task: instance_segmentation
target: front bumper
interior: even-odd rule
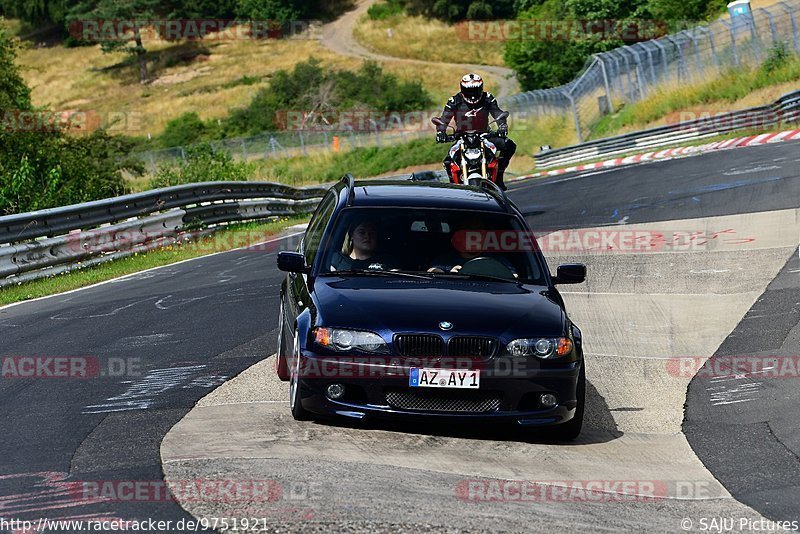
[[[340,362],[335,358],[304,352],[301,360],[300,395],[303,408],[318,415],[346,417],[356,419],[386,419],[416,421],[470,422],[478,420],[529,426],[545,426],[563,424],[574,417],[577,405],[577,386],[582,360],[544,367],[536,365],[524,368],[513,366],[510,358],[497,358],[488,364],[474,366],[481,370],[480,389],[457,389],[409,387],[410,366],[379,363]],[[338,400],[329,399],[325,389],[334,382],[345,386],[345,396]],[[423,398],[412,409],[386,399],[388,394],[393,400],[399,396],[412,399],[417,395]],[[553,407],[543,407],[538,400],[543,393],[555,394],[559,403]],[[488,400],[484,403],[471,402],[477,397]],[[469,404],[481,406],[479,410],[470,410]]]

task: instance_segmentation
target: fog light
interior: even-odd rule
[[[335,383],[328,386],[326,392],[327,390],[327,395],[330,399],[335,400],[341,399],[345,393],[345,387],[341,384]]]
[[[555,406],[559,402],[556,396],[552,394],[542,394],[540,398],[540,402],[543,407],[550,408]]]

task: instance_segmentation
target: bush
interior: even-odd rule
[[[519,10],[520,5],[527,5],[524,1],[516,0],[494,0],[490,2],[486,0],[470,0],[458,2],[452,2],[445,0],[405,0],[404,3],[407,11],[413,15],[421,15],[433,17],[449,22],[455,22],[466,19],[491,19],[496,18],[500,19],[513,17]]]
[[[156,176],[150,180],[149,188],[159,188],[184,184],[211,181],[246,181],[252,172],[253,168],[251,164],[240,162],[234,162],[232,156],[227,152],[220,150],[214,150],[211,144],[187,148],[185,160],[177,164],[162,168],[157,171]]]
[[[175,119],[169,121],[160,137],[160,143],[165,147],[171,147],[194,144],[207,140],[213,136],[213,123],[205,124],[195,112],[187,112]]]
[[[285,127],[275,118],[288,111],[319,111],[361,109],[380,111],[408,111],[424,109],[434,102],[419,81],[403,82],[390,74],[386,74],[376,62],[366,62],[357,72],[324,69],[318,60],[312,58],[307,61],[297,64],[292,71],[278,71],[273,77],[269,86],[260,90],[247,107],[233,111],[223,124],[224,136],[231,137],[256,134]]]
[[[791,54],[787,44],[782,41],[778,41],[770,48],[768,56],[761,67],[763,71],[769,74],[779,69],[787,64]]]
[[[404,10],[404,4],[402,0],[387,0],[387,1],[375,4],[369,7],[367,12],[368,16],[371,20],[382,20],[387,19],[393,16],[401,14]]]

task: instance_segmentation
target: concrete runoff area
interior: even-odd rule
[[[347,422],[294,422],[289,411],[287,386],[275,378],[273,357],[260,362],[202,399],[164,438],[161,449],[165,479],[170,485],[197,478],[264,479],[279,481],[284,490],[299,485],[307,491],[295,502],[285,497],[272,502],[209,502],[190,499],[180,504],[195,517],[268,517],[274,530],[297,531],[332,528],[362,531],[413,529],[496,530],[526,531],[555,527],[572,533],[588,529],[672,532],[699,528],[698,518],[731,517],[751,528],[764,518],[756,511],[736,501],[697,458],[681,430],[687,387],[693,375],[680,372],[679,358],[705,359],[713,355],[798,248],[800,209],[785,210],[596,228],[584,231],[702,232],[709,243],[688,248],[653,252],[544,250],[552,271],[560,263],[579,260],[589,266],[586,284],[561,287],[570,315],[584,333],[588,387],[584,432],[574,444],[556,444],[502,430],[384,424],[354,425]],[[482,493],[489,481],[528,481],[541,492],[524,499],[514,490],[495,500]],[[575,488],[598,482],[635,482],[588,494],[574,494]],[[659,498],[648,498],[654,486]]]

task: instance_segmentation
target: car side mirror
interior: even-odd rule
[[[576,284],[583,283],[586,278],[586,266],[583,264],[574,263],[576,264],[567,264],[559,265],[557,269],[557,274],[553,279],[553,284]]]
[[[285,252],[279,252],[277,258],[277,265],[280,271],[294,273],[309,273],[309,268],[306,264],[304,255],[300,253],[284,251]]]

